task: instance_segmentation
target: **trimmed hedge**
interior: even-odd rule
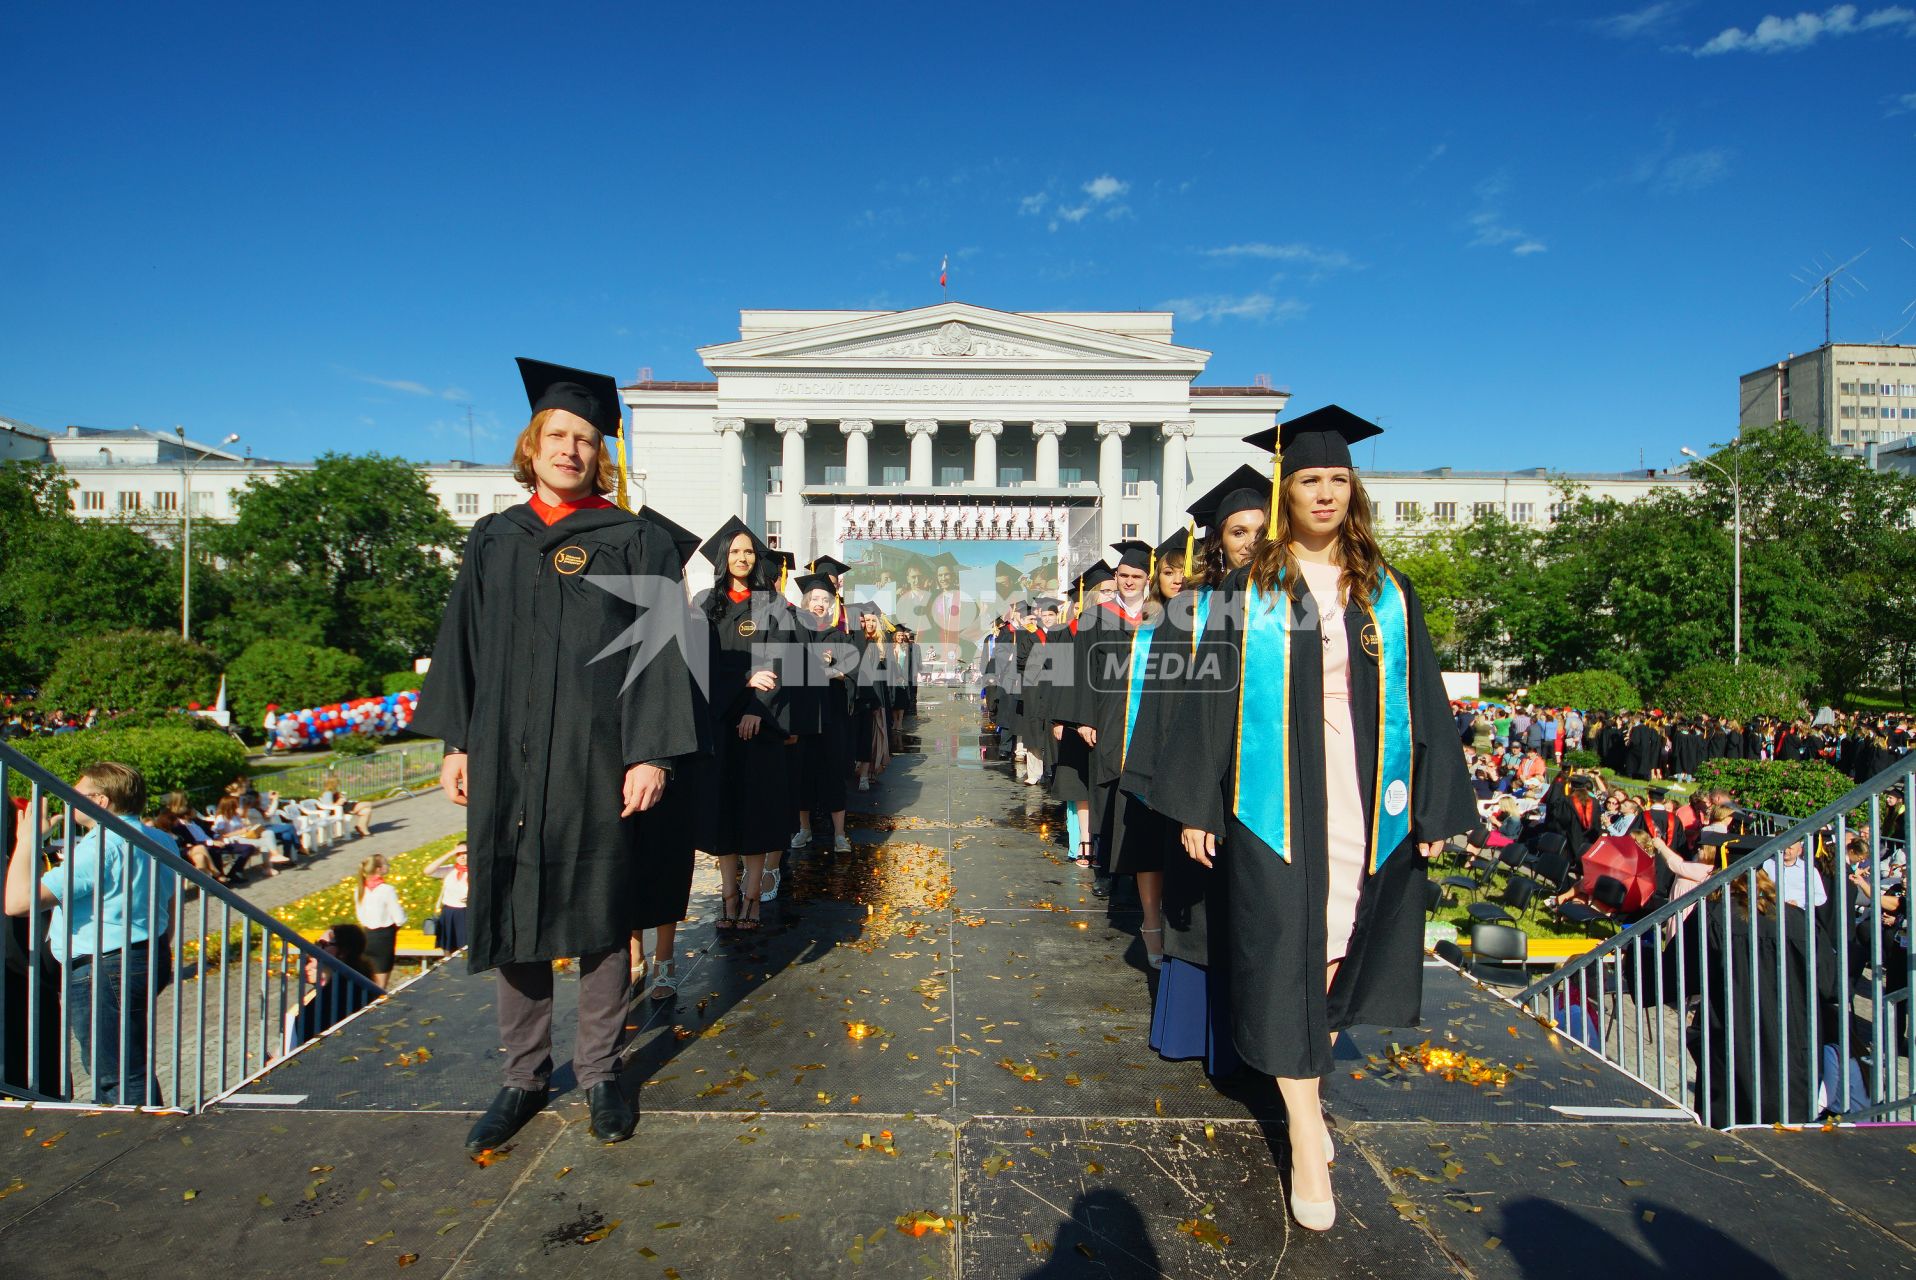
[[[1665,711],[1690,715],[1703,714],[1745,722],[1756,716],[1792,717],[1801,714],[1805,706],[1800,682],[1787,671],[1751,663],[1739,664],[1715,662],[1690,667],[1671,677],[1661,689],[1660,702]]]
[[[1615,671],[1593,670],[1561,673],[1538,682],[1528,691],[1527,701],[1540,706],[1571,707],[1581,710],[1622,711],[1642,709],[1643,701],[1637,687]]]
[[[69,784],[92,763],[111,760],[138,768],[147,781],[149,811],[156,808],[168,791],[185,791],[196,799],[203,799],[246,771],[246,749],[227,733],[170,728],[112,728],[16,739],[11,745]],[[30,784],[18,773],[10,775],[10,789],[15,796],[30,795]]]
[[[37,699],[43,705],[80,713],[92,707],[124,711],[173,710],[194,701],[206,706],[214,700],[219,676],[218,659],[211,649],[166,632],[128,630],[80,639],[63,650]]]
[[[424,677],[416,672],[409,670],[388,673],[381,678],[381,693],[387,695],[418,690],[422,686]]]
[[[1741,806],[1803,818],[1837,801],[1857,785],[1847,776],[1821,760],[1797,761],[1715,759],[1704,762],[1698,771],[1699,788],[1725,787]]]
[[[1569,770],[1598,768],[1602,762],[1596,751],[1581,749],[1565,752],[1562,761],[1563,768]]]
[[[351,757],[360,757],[375,754],[379,748],[379,741],[369,734],[358,732],[338,734],[330,741],[331,750],[337,755]]]
[[[340,650],[277,638],[253,642],[228,669],[229,696],[238,723],[258,727],[269,703],[289,711],[343,701],[361,694],[369,685],[369,676],[361,660]]]

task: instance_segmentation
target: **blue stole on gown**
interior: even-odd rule
[[[1140,625],[1131,633],[1125,714],[1120,755],[1120,768],[1127,754],[1144,688],[1152,640],[1156,626],[1155,622],[1149,625]]]
[[[1292,808],[1289,746],[1292,730],[1292,602],[1280,583],[1272,595],[1247,582],[1242,636],[1236,760],[1231,805],[1238,819],[1284,861],[1290,861]],[[1380,576],[1378,594],[1367,606],[1371,621],[1361,638],[1367,652],[1377,660],[1379,675],[1377,736],[1378,755],[1372,811],[1370,871],[1375,872],[1410,833],[1412,726],[1410,702],[1408,613],[1403,588],[1387,567]]]

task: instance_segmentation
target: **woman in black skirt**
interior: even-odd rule
[[[889,718],[892,695],[889,647],[884,634],[884,616],[877,605],[866,602],[853,605],[851,612],[858,625],[851,638],[859,657],[854,681],[851,726],[852,756],[856,767],[858,791],[869,791],[875,776],[883,771],[889,760]]]
[[[697,603],[709,627],[709,696],[714,724],[716,756],[703,771],[698,806],[699,847],[719,860],[724,899],[718,929],[725,931],[758,929],[760,879],[767,854],[783,848],[788,837],[787,700],[781,693],[775,662],[781,642],[792,640],[794,623],[789,604],[773,588],[770,572],[774,554],[735,516],[700,548],[718,572],[718,581]]]

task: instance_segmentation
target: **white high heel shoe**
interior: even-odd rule
[[[1294,1189],[1289,1198],[1289,1205],[1294,1218],[1301,1227],[1317,1232],[1326,1232],[1334,1226],[1336,1219],[1336,1204],[1334,1198],[1318,1201],[1303,1200]],[[1324,1154],[1327,1167],[1334,1162],[1335,1148],[1327,1130],[1325,1137]],[[1293,1188],[1297,1185],[1294,1165],[1293,1170]]]

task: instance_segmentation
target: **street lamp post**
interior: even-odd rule
[[[1715,469],[1731,481],[1733,498],[1733,571],[1734,587],[1733,648],[1733,665],[1740,665],[1741,649],[1741,513],[1740,490],[1740,448],[1733,451],[1733,471],[1727,470],[1712,460],[1704,458],[1689,447],[1684,447],[1679,451],[1684,455]]]
[[[190,474],[199,459],[194,458],[184,436],[184,427],[176,424],[175,433],[181,447],[182,490],[181,495],[182,537],[182,580],[181,635],[183,640],[190,640],[190,577],[191,501]],[[222,445],[234,444],[240,437],[236,432],[223,438]]]

